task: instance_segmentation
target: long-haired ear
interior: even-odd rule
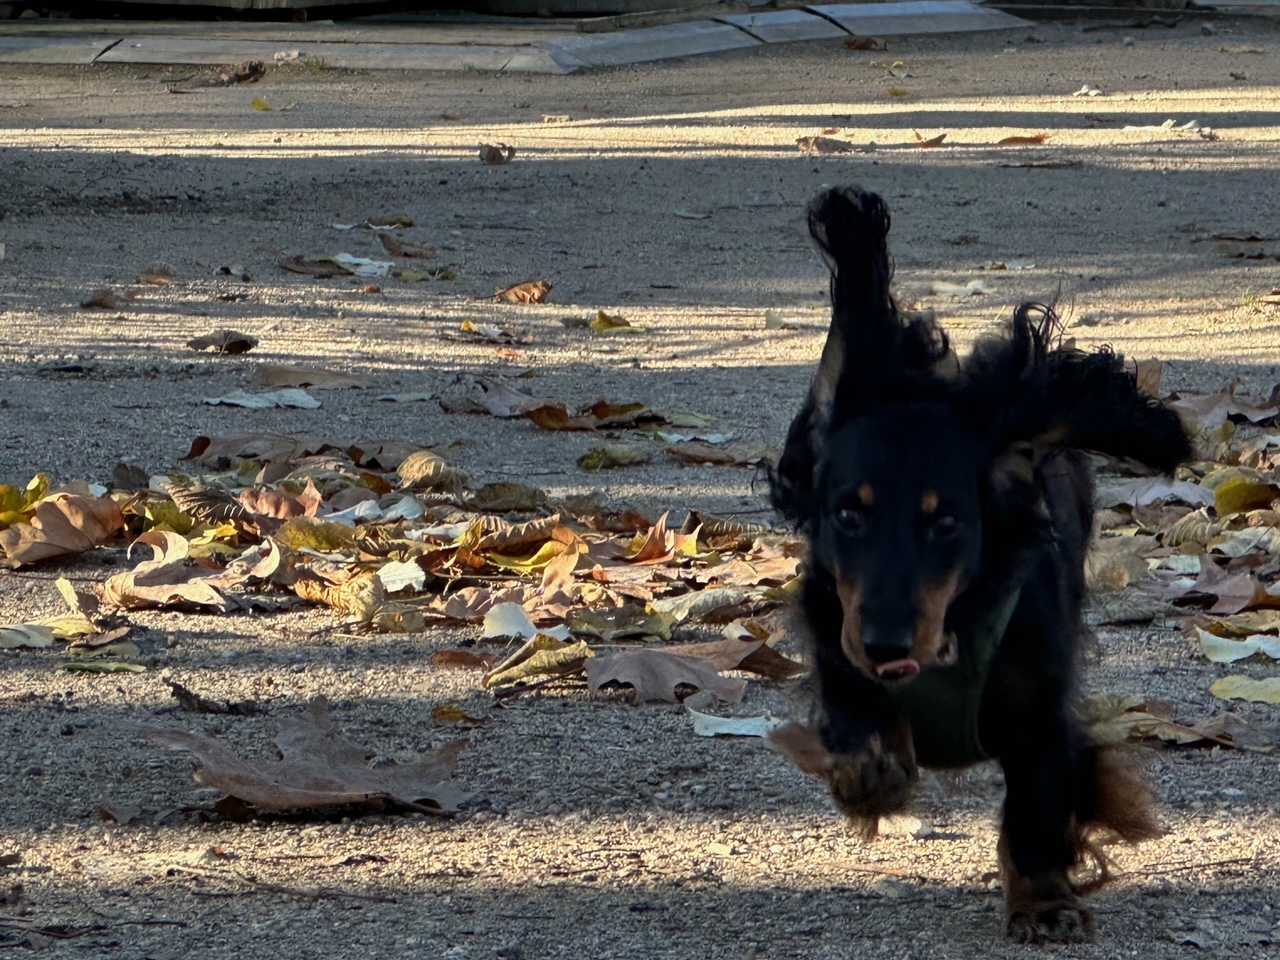
[[[886,362],[894,362],[900,351],[902,324],[890,292],[892,269],[886,240],[891,225],[888,208],[880,196],[852,186],[829,189],[816,197],[808,208],[808,229],[831,270],[832,321],[810,392],[812,425],[822,429],[838,402],[842,411],[874,396],[874,384]]]
[[[890,292],[892,269],[887,243],[891,217],[883,198],[854,186],[830,188],[817,196],[808,209],[808,228],[831,270],[832,321],[805,405],[791,426],[782,458],[771,477],[774,505],[788,518],[801,523],[805,517],[804,492],[812,489],[813,470],[819,458],[821,445],[836,421],[858,415],[887,400],[904,401],[911,391],[903,386],[912,376],[931,376],[951,354],[946,335],[931,317],[914,317],[905,323]]]
[[[1063,329],[1054,311],[1043,305],[1023,304],[1017,311],[1005,337],[980,341],[965,365],[963,393],[981,422],[985,420],[993,448],[1001,451],[1022,443],[1090,450],[1135,460],[1167,473],[1192,455],[1188,434],[1178,415],[1139,390],[1135,376],[1124,369],[1123,357],[1106,348],[1091,353],[1055,345]]]
[[[828,189],[816,197],[808,208],[808,228],[831,272],[832,320],[806,402],[790,427],[782,456],[770,476],[773,505],[789,520],[802,525],[811,513],[810,503],[814,469],[837,410],[840,416],[854,415],[875,401],[885,364],[898,364],[903,326],[890,293],[892,271],[887,246],[890,219],[887,207],[879,196],[851,186]]]

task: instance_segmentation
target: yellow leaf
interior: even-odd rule
[[[24,497],[23,492],[13,485],[0,485],[0,523],[6,524],[20,521],[22,517],[22,511],[24,507]]]
[[[29,507],[48,496],[50,484],[50,479],[48,475],[43,473],[37,473],[29,482],[25,490],[23,501],[24,508]]]
[[[324,604],[346,614],[355,622],[371,622],[385,601],[385,593],[375,575],[369,571],[337,584],[332,584],[314,580],[298,580],[294,587],[296,593],[304,599]]]
[[[609,443],[602,446],[594,447],[578,459],[578,466],[585,470],[601,470],[650,462],[653,456],[652,451],[640,445],[621,443]]]
[[[276,541],[283,545],[295,548],[308,548],[325,553],[340,552],[350,550],[354,545],[354,531],[350,528],[335,522],[306,517],[295,517],[284,524],[275,536]]]
[[[270,111],[273,109],[265,99],[261,97],[255,97],[252,102],[252,109],[259,111]]]
[[[241,549],[237,543],[239,532],[233,524],[226,523],[215,526],[199,528],[189,539],[188,546],[189,555],[193,558],[206,558],[215,557],[230,558],[240,555]]]
[[[194,526],[194,520],[186,514],[171,500],[148,501],[143,508],[143,514],[146,519],[144,529],[168,529],[183,535],[190,533]]]
[[[632,326],[629,321],[620,316],[607,314],[604,310],[600,310],[594,318],[589,323],[590,328],[598,332],[615,332],[620,331],[639,332],[640,328]]]
[[[1233,476],[1219,484],[1215,492],[1215,509],[1219,517],[1224,517],[1230,514],[1267,507],[1280,495],[1280,489],[1273,485],[1243,476]]]
[[[483,716],[472,716],[458,703],[443,703],[434,707],[431,712],[431,719],[439,723],[445,723],[467,725],[474,725],[486,722],[488,718]]]
[[[1211,685],[1210,692],[1221,699],[1238,699],[1271,704],[1280,704],[1280,677],[1270,677],[1263,679],[1256,679],[1240,675],[1232,675],[1220,679]]]
[[[552,540],[546,542],[530,557],[522,558],[493,553],[484,554],[486,560],[494,566],[519,573],[525,574],[542,569],[553,560],[569,551],[572,547],[559,541]]]
[[[51,630],[55,639],[62,640],[69,640],[81,637],[91,636],[99,633],[99,629],[92,621],[80,614],[66,614],[42,618],[35,623]]]
[[[578,672],[589,657],[595,656],[593,652],[584,641],[569,643],[544,634],[538,634],[526,643],[514,654],[485,675],[482,682],[486,689],[510,684],[529,677],[541,675],[566,675]]]

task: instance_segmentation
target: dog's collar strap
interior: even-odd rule
[[[950,667],[929,669],[907,684],[888,688],[889,695],[911,724],[917,760],[925,767],[963,767],[990,758],[978,735],[980,706],[992,662],[1020,598],[1020,585],[990,609],[990,615],[975,625],[972,631],[958,637],[958,661]]]

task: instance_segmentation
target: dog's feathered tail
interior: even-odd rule
[[[1060,321],[1048,306],[1024,303],[1016,312],[1007,335],[979,340],[963,368],[964,396],[975,405],[975,420],[987,423],[993,446],[1000,449],[1022,441],[1092,451],[1135,460],[1168,473],[1193,454],[1187,431],[1178,415],[1140,391],[1135,376],[1124,368],[1123,358],[1107,348],[1092,352],[1056,347],[1061,331]]]

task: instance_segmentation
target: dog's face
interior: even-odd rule
[[[847,659],[866,675],[886,682],[907,680],[929,666],[954,663],[958,653],[955,636],[947,630],[947,610],[977,574],[982,556],[981,479],[985,468],[982,447],[951,410],[938,404],[887,406],[848,421],[825,440],[815,483],[816,511],[810,531],[814,561],[832,578],[844,612],[840,643]]]

